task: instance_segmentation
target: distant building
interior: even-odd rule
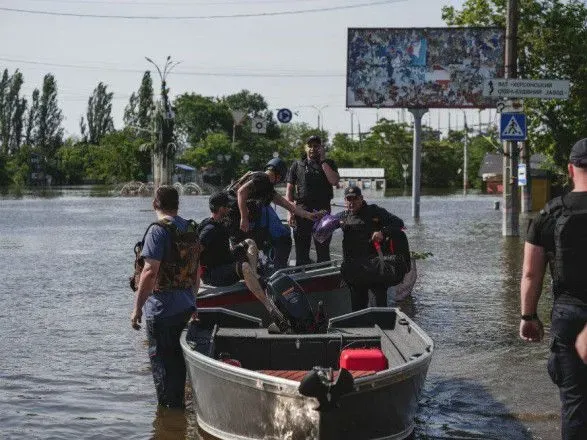
[[[338,171],[340,177],[339,186],[341,188],[345,188],[350,185],[356,185],[363,189],[368,189],[385,191],[386,187],[385,176],[385,168],[339,168]]]
[[[196,168],[183,164],[175,164],[175,170],[174,181],[181,183],[195,182],[196,178]]]
[[[539,154],[533,154],[530,158],[530,170],[529,174],[531,179],[532,203],[534,210],[540,209],[551,197],[551,177],[549,171],[542,168],[546,160],[546,156]],[[483,179],[483,184],[484,192],[488,194],[503,194],[503,155],[491,153],[486,153],[478,174]]]

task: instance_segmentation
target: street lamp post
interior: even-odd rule
[[[319,106],[313,105],[309,106],[313,108],[317,111],[317,129],[322,130],[321,122],[322,120],[322,110],[328,107],[328,105]]]
[[[347,108],[346,111],[348,111],[350,115],[350,137],[352,141],[354,138],[354,110],[350,108]]]
[[[406,193],[407,189],[407,179],[409,175],[408,171],[407,170],[409,165],[405,163],[402,163],[401,165],[403,169],[403,173],[402,173],[404,180],[404,194]]]

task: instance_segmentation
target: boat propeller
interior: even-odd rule
[[[328,411],[338,407],[338,401],[340,397],[352,391],[354,387],[354,380],[352,374],[347,370],[341,367],[335,381],[332,368],[315,367],[304,376],[297,390],[303,395],[309,397],[315,397],[318,401],[319,405],[314,409],[318,411]]]

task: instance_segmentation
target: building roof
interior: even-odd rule
[[[176,164],[175,167],[185,171],[196,171],[196,169],[195,168],[188,165],[182,164]]]
[[[503,175],[503,156],[495,153],[486,153],[478,173],[478,177],[499,176]],[[539,153],[530,155],[530,167],[534,174],[543,174],[542,166],[546,160],[546,156]]]
[[[385,168],[339,168],[338,171],[340,178],[385,178]]]

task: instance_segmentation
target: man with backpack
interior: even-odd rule
[[[540,342],[545,334],[538,314],[538,304],[547,263],[549,264],[552,277],[552,290],[554,301],[552,312],[550,355],[548,362],[548,371],[552,380],[559,388],[562,406],[561,410],[562,440],[578,440],[587,438],[587,363],[587,316],[587,138],[579,141],[572,147],[567,171],[575,186],[571,192],[551,200],[529,224],[524,250],[523,271],[520,290],[521,300],[521,318],[519,330],[520,337],[525,341]]]
[[[324,146],[320,137],[314,135],[307,139],[305,147],[305,157],[301,160],[295,161],[290,168],[287,177],[286,199],[290,201],[310,212],[321,211],[329,213],[331,209],[330,204],[333,197],[333,186],[337,185],[339,181],[338,170],[334,161],[330,159],[326,159]],[[296,258],[296,266],[312,263],[309,257],[314,223],[304,218],[288,213],[288,222],[294,229],[294,234]],[[323,242],[314,240],[317,257],[317,262],[330,261],[330,237]]]
[[[139,331],[143,313],[146,321],[148,341],[148,351],[159,405],[166,407],[183,408],[186,373],[186,369],[179,339],[183,329],[196,310],[195,298],[199,282],[198,276],[200,247],[195,222],[186,220],[178,215],[179,195],[175,188],[168,186],[161,186],[156,191],[152,205],[157,217],[157,222],[149,225],[142,242],[137,243],[135,250],[138,254],[135,263],[135,274],[131,281],[131,286],[135,289],[134,306],[131,316],[131,326]]]
[[[368,204],[364,201],[360,187],[352,185],[344,190],[345,203],[347,210],[336,215],[340,218],[343,235],[343,262],[341,266],[341,273],[350,290],[352,310],[356,311],[368,307],[369,300],[368,293],[370,289],[374,295],[377,307],[387,307],[387,290],[390,286],[398,284],[402,281],[404,276],[410,269],[411,264],[409,246],[403,230],[404,224],[403,220],[384,209],[374,204]]]

